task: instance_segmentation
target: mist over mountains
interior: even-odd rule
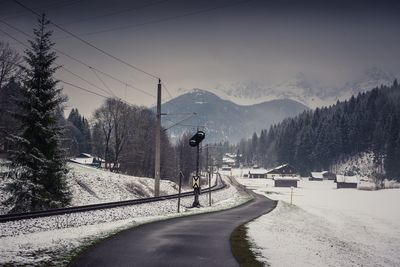
[[[207,132],[207,142],[219,142],[228,141],[234,143],[239,142],[241,138],[250,138],[252,133],[267,129],[271,125],[279,122],[286,118],[295,116],[308,109],[335,104],[338,100],[342,101],[348,99],[353,95],[384,85],[389,85],[393,83],[395,76],[375,67],[366,70],[359,76],[349,81],[339,82],[335,86],[319,79],[312,78],[303,73],[299,73],[294,80],[291,80],[271,86],[266,86],[261,83],[253,81],[237,83],[226,86],[220,85],[212,92],[199,89],[193,89],[189,91],[181,90],[183,94],[162,105],[162,112],[170,115],[163,117],[163,127],[173,127],[167,131],[175,142],[185,131],[196,132],[196,125]],[[177,125],[172,125],[188,117],[192,113],[198,114]]]
[[[269,85],[253,81],[241,82],[228,85],[219,84],[214,92],[219,96],[224,99],[230,100],[238,104],[246,105],[259,103],[276,99],[291,99],[302,103],[310,108],[332,105],[339,100],[344,100],[349,98],[353,95],[370,90],[381,85],[391,85],[396,77],[393,74],[386,72],[377,67],[373,67],[366,70],[350,81],[339,81],[333,84],[311,76],[304,73],[298,73],[295,78],[287,81]]]

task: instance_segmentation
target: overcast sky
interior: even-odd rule
[[[39,12],[45,11],[51,20],[107,52],[162,79],[172,95],[176,96],[179,88],[189,89],[198,88],[213,90],[220,84],[229,84],[246,81],[253,81],[270,84],[292,79],[300,72],[335,81],[344,81],[370,67],[375,66],[399,76],[400,69],[400,1],[323,1],[289,0],[271,1],[209,0],[145,0],[141,1],[55,0],[38,1],[18,0]],[[149,95],[131,89],[64,56],[60,54],[57,62],[102,88],[108,87],[118,96],[132,103],[149,106],[155,103],[156,83],[155,79],[122,64],[63,32],[56,28],[52,27],[57,48],[104,72],[112,75],[127,83],[146,91]],[[0,19],[30,34],[36,23],[36,17],[11,0],[0,0]],[[68,107],[76,107],[87,117],[104,99],[64,84],[65,92],[69,97]],[[61,69],[57,74],[59,78],[101,94],[105,93]],[[27,37],[0,22],[0,28],[26,43]],[[19,51],[23,51],[23,47],[0,32],[0,39],[8,42]]]

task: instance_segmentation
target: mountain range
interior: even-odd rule
[[[162,112],[168,114],[163,117],[163,126],[167,128],[172,127],[168,131],[174,141],[186,131],[195,132],[198,126],[206,131],[208,142],[214,142],[229,141],[236,144],[242,138],[250,138],[253,133],[268,128],[272,124],[277,123],[288,117],[292,117],[307,109],[313,109],[317,107],[330,106],[338,101],[342,101],[360,93],[382,85],[391,85],[396,77],[376,67],[372,67],[366,70],[353,80],[343,82],[338,86],[333,86],[310,77],[303,73],[299,73],[295,79],[269,86],[253,81],[232,84],[228,86],[220,85],[212,92],[199,89],[193,89],[189,91],[181,90],[181,95],[167,102],[162,105]],[[189,115],[196,112],[196,116]],[[183,123],[175,124],[183,120]]]
[[[195,133],[197,127],[205,130],[207,143],[228,141],[232,143],[239,142],[241,138],[249,138],[255,131],[258,132],[262,129],[268,128],[271,124],[279,122],[285,118],[296,115],[309,108],[306,106],[293,100],[287,99],[274,100],[252,105],[238,105],[231,101],[224,100],[211,92],[199,89],[194,89],[167,102],[162,105],[162,113],[166,114],[162,118],[164,128],[168,128],[178,122],[188,118],[187,120],[167,130],[174,141],[187,131]],[[197,115],[189,115],[195,113]]]
[[[377,67],[372,67],[364,71],[353,80],[341,82],[334,86],[319,80],[311,78],[310,76],[303,73],[298,73],[294,79],[271,85],[267,85],[252,81],[236,83],[228,85],[218,85],[214,91],[219,96],[224,99],[232,101],[238,104],[245,105],[259,103],[276,99],[291,99],[302,103],[310,108],[314,108],[324,106],[328,106],[340,101],[350,98],[352,95],[356,95],[360,92],[367,91],[382,85],[391,85],[396,77],[392,74],[384,71]]]

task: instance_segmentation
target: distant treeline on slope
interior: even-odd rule
[[[319,108],[313,111],[305,111],[296,117],[286,119],[278,124],[271,126],[269,130],[262,130],[260,136],[254,133],[252,139],[240,141],[239,152],[243,156],[239,159],[244,163],[257,163],[267,167],[282,163],[289,163],[297,167],[304,176],[313,170],[327,170],[336,163],[363,152],[372,152],[377,169],[384,173],[387,178],[400,179],[400,87],[396,79],[391,87],[383,86],[364,93],[360,93],[357,97],[352,96],[348,101],[337,102],[334,106]]]

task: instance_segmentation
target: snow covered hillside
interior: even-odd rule
[[[154,179],[150,178],[137,177],[109,172],[92,167],[73,163],[69,163],[70,171],[67,176],[68,184],[72,192],[72,201],[71,206],[85,205],[90,204],[117,201],[149,197],[154,196]],[[166,180],[161,180],[160,185],[160,194],[163,195],[174,194],[178,192],[178,186],[174,182]],[[4,190],[6,180],[0,180],[0,200],[4,200],[6,197],[6,193]],[[8,208],[0,205],[0,214],[3,214],[7,212]]]
[[[248,224],[248,236],[253,244],[253,250],[259,255],[259,259],[274,266],[400,266],[400,215],[397,205],[400,201],[400,189],[392,189],[373,191],[362,191],[354,189],[335,189],[335,184],[331,181],[315,181],[301,180],[293,192],[293,205],[290,204],[290,188],[274,188],[271,180],[238,178],[239,182],[258,193],[279,201],[276,209]]]

